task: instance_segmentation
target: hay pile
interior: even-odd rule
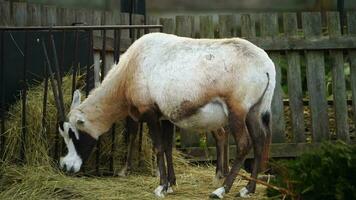
[[[2,167],[0,173],[0,199],[6,200],[7,199],[106,199],[155,199],[153,191],[157,186],[159,182],[157,177],[153,177],[149,175],[137,174],[133,174],[128,177],[73,177],[67,176],[49,167],[35,167],[27,166],[23,167],[13,166]],[[166,199],[208,199],[208,195],[220,185],[213,184],[214,166],[199,166],[181,165],[176,168],[177,181],[177,185],[174,189],[175,193],[167,195]],[[230,193],[226,195],[224,199],[235,199],[234,195],[246,184],[246,181],[236,180],[234,185]],[[249,199],[264,199],[265,188],[258,185],[256,193]]]

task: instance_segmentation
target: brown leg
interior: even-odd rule
[[[215,178],[218,180],[224,178],[227,173],[228,169],[226,169],[226,167],[228,168],[227,160],[225,154],[226,154],[225,150],[226,142],[227,144],[225,132],[223,128],[221,128],[219,129],[211,132],[215,141],[217,154],[216,173]]]
[[[126,121],[127,141],[128,145],[126,159],[125,165],[118,175],[121,176],[127,176],[130,172],[132,164],[132,157],[135,139],[136,139],[138,130],[138,125],[139,123],[130,118],[127,118]]]
[[[153,111],[148,111],[144,116],[145,121],[146,121],[151,133],[151,138],[153,142],[153,145],[155,149],[157,160],[157,164],[159,169],[160,177],[160,185],[156,188],[154,192],[157,197],[163,197],[167,190],[168,186],[168,182],[165,163],[164,156],[164,140],[163,134],[160,123],[158,117],[158,115]]]
[[[236,151],[234,162],[230,171],[224,182],[222,187],[214,191],[210,197],[215,198],[223,198],[224,193],[228,193],[231,188],[234,181],[247,155],[251,148],[251,144],[250,140],[245,121],[246,116],[246,112],[238,107],[230,107],[229,120],[229,125],[231,133],[237,146]]]
[[[167,169],[169,186],[176,185],[176,180],[173,163],[173,154],[172,156],[173,144],[174,126],[171,122],[167,120],[163,120],[162,123],[163,138],[165,151],[165,155],[167,163]],[[174,191],[169,191],[172,192]]]
[[[251,139],[253,144],[254,154],[254,158],[251,176],[253,179],[257,179],[258,174],[260,170],[262,156],[263,148],[265,141],[265,134],[263,129],[261,126],[260,120],[257,112],[254,112],[252,109],[247,116],[246,122]],[[256,182],[254,181],[249,181],[246,187],[246,189],[242,189],[240,192],[240,196],[245,196],[249,193],[254,193],[256,188]]]
[[[269,112],[263,113],[261,117],[256,110],[257,109],[253,109],[248,113],[246,121],[249,133],[251,137],[253,145],[254,151],[254,161],[252,169],[251,177],[256,181],[259,171],[263,169],[268,158],[269,145],[271,136],[270,117],[271,117]],[[251,180],[250,180],[245,188],[242,188],[238,194],[242,197],[246,197],[250,193],[254,193],[256,188],[256,182]]]
[[[223,174],[225,178],[228,175],[229,171],[229,135],[225,132],[224,128],[221,128],[221,130],[223,134],[224,137],[223,142],[224,140],[223,145],[224,152],[223,154],[224,158],[223,156]]]

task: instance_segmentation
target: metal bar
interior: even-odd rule
[[[4,57],[4,38],[5,32],[1,30],[0,35],[0,80],[0,90],[1,88],[0,95],[0,135],[0,151],[1,155],[2,155],[5,149],[4,147],[5,145],[5,134],[4,136],[5,128],[5,82],[4,78],[5,80],[4,72],[5,74]]]
[[[45,61],[47,62],[47,67],[51,84],[54,97],[57,109],[59,110],[60,108],[60,104],[58,100],[58,95],[55,84],[54,77],[51,64],[49,59],[47,49],[43,38],[42,41],[42,45],[45,57]],[[64,119],[64,116],[60,116],[60,117]],[[59,113],[60,115],[60,112]]]
[[[74,26],[76,27],[70,26],[36,26],[16,27],[0,27],[0,30],[7,31],[29,31],[27,30],[36,31],[42,31],[40,30],[46,31],[50,29],[55,30],[104,30],[123,29],[132,29],[143,28],[154,29],[158,29],[162,28],[162,25],[101,25],[99,26]]]
[[[78,39],[79,35],[78,29],[77,31],[76,29],[75,36],[75,40],[74,57],[73,67],[72,78],[72,94],[73,96],[75,89],[76,91],[76,78],[78,67],[78,46],[79,46],[78,42],[79,38]]]
[[[27,70],[28,54],[27,56],[28,50],[28,34],[29,33],[25,32],[24,54],[23,71],[22,90],[22,106],[21,125],[21,133],[22,131],[21,140],[20,158],[20,162],[25,163],[25,149],[26,141],[27,129],[26,112],[27,104],[26,106],[27,100]]]
[[[47,129],[46,119],[47,115],[47,107],[48,89],[48,73],[47,69],[46,62],[44,62],[44,83],[43,100],[42,117],[42,133],[44,137],[46,137]]]
[[[102,82],[105,76],[106,55],[106,30],[103,30],[103,41],[101,55],[102,62],[101,75],[101,80]]]
[[[59,113],[60,111],[60,120],[63,121],[65,120],[65,112],[64,108],[63,95],[62,91],[61,82],[60,69],[58,60],[57,53],[53,36],[54,35],[50,33],[50,37],[53,54],[54,58],[55,72],[57,84],[58,99],[60,108]]]
[[[62,38],[63,36],[62,41],[62,50],[60,60],[60,65],[62,68],[60,68],[60,77],[63,77],[63,73],[62,72],[63,68],[64,64],[65,50],[66,42],[65,38],[66,36],[66,32],[64,29],[62,34],[63,34]]]
[[[136,40],[140,38],[141,34],[141,32],[140,34],[141,29],[137,29],[136,34],[136,39],[135,37]]]
[[[90,79],[91,74],[90,71],[90,67],[92,66],[93,60],[93,31],[89,31],[88,34],[89,34],[88,41],[88,57],[86,71],[86,96],[88,96],[91,89],[90,86],[91,86]],[[93,79],[92,80],[93,82]]]

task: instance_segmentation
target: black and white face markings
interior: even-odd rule
[[[89,156],[92,150],[96,144],[97,140],[88,134],[82,131],[78,130],[69,123],[67,122],[61,122],[59,125],[59,131],[65,142],[67,147],[68,152],[66,156],[60,159],[60,167],[65,170],[69,172],[78,172],[80,169],[82,164]]]

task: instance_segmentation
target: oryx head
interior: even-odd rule
[[[66,156],[60,158],[60,167],[65,170],[69,172],[78,172],[80,169],[83,163],[89,156],[96,143],[98,138],[93,135],[91,128],[91,122],[87,121],[85,115],[77,108],[80,103],[81,99],[80,91],[76,90],[74,93],[70,112],[68,116],[68,122],[59,122],[59,132],[64,139],[68,152]]]

